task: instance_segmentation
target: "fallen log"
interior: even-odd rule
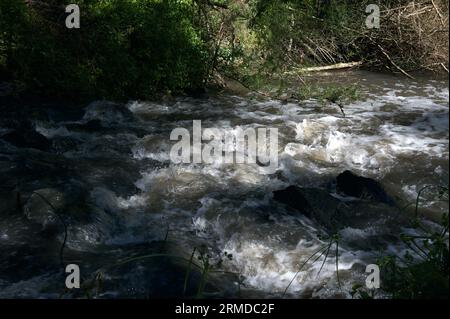
[[[295,72],[305,73],[318,72],[323,71],[334,70],[350,68],[356,67],[361,65],[364,63],[361,61],[357,62],[339,63],[331,65],[314,67],[300,68],[296,69]]]

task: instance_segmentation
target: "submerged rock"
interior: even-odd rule
[[[338,199],[334,197],[324,190],[312,188],[302,188],[295,186],[290,186],[283,190],[274,191],[274,199],[282,203],[308,217],[314,219],[322,225],[330,229],[334,229],[341,226],[349,224],[347,220],[352,214],[346,205]]]
[[[17,147],[26,148],[32,148],[37,149],[43,151],[49,151],[51,148],[51,143],[46,137],[39,133],[33,130],[27,130],[15,130],[0,136],[0,138],[9,143]]]
[[[356,175],[351,172],[347,170],[340,174],[337,178],[337,184],[336,186],[337,192],[345,195],[363,199],[367,199],[392,205],[394,204],[393,200],[388,196],[381,185],[376,181],[372,179]]]
[[[299,187],[295,186],[290,186],[283,190],[274,191],[273,193],[274,197],[273,198],[277,201],[281,202],[297,210],[303,214],[308,217],[312,217],[312,207],[311,207],[303,194],[303,189]]]
[[[331,232],[335,232],[341,229],[348,227],[359,229],[364,229],[368,227],[376,227],[378,225],[388,233],[392,230],[384,226],[391,226],[398,223],[399,219],[404,219],[399,213],[399,210],[383,202],[365,201],[360,200],[346,201],[341,200],[333,196],[325,190],[314,188],[303,188],[295,186],[289,186],[288,188],[272,192],[275,200],[286,205],[291,209],[314,220]],[[397,223],[390,223],[396,219]]]
[[[94,120],[99,120],[103,124],[107,126],[133,120],[134,118],[133,114],[125,105],[106,101],[97,101],[90,104],[86,107],[84,116],[83,121],[87,123]]]
[[[26,218],[34,223],[41,225],[43,230],[53,229],[57,226],[59,222],[57,214],[65,207],[65,201],[64,194],[57,190],[52,188],[47,188],[45,189],[41,189],[34,192],[32,194],[24,206],[24,211]]]

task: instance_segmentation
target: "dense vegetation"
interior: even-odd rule
[[[176,91],[186,88],[194,88],[202,86],[205,75],[205,60],[207,56],[204,44],[198,32],[192,24],[193,8],[188,1],[77,1],[80,7],[82,25],[80,29],[69,29],[65,27],[66,14],[64,5],[74,1],[62,1],[34,2],[28,5],[23,1],[2,1],[0,9],[1,48],[0,55],[6,72],[14,79],[19,80],[34,89],[44,90],[47,94],[92,97],[124,98],[128,96],[143,97],[149,96],[158,91]]]
[[[416,70],[446,70],[448,65],[448,0],[419,1],[389,0],[381,3],[381,29],[369,29],[365,26],[367,1],[301,0],[128,0],[76,1],[81,10],[81,29],[69,29],[65,27],[65,6],[74,1],[62,0],[38,1],[0,0],[0,76],[16,82],[16,86],[41,92],[53,96],[68,96],[74,98],[107,98],[111,99],[148,98],[158,93],[179,93],[183,91],[202,88],[211,81],[220,82],[223,75],[231,76],[249,85],[255,85],[270,77],[284,78],[287,72],[295,73],[298,68],[314,65],[327,65],[341,62],[362,61],[366,66],[387,69],[407,75]]]

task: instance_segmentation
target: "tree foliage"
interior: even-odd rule
[[[364,25],[367,17],[366,6],[372,1],[307,0],[77,0],[81,13],[81,29],[69,29],[65,28],[65,6],[74,1],[64,0],[0,0],[0,76],[18,81],[27,88],[53,96],[70,96],[74,98],[106,98],[115,99],[151,97],[157,93],[178,93],[188,90],[202,88],[211,81],[216,73],[223,73],[244,80],[254,78],[267,78],[302,66],[331,64],[361,60],[367,66],[405,73],[419,69],[446,69],[448,65],[448,0],[422,0],[414,1],[388,0],[381,2],[381,29],[369,29]]]
[[[194,4],[190,1],[171,1],[145,0],[123,1],[108,0],[96,1],[77,1],[81,14],[81,29],[68,29],[65,25],[65,7],[70,1],[54,0],[43,3],[35,1],[25,2],[16,0],[10,1],[0,0],[0,24],[2,32],[0,39],[0,51],[5,67],[13,78],[24,82],[28,87],[53,95],[71,95],[75,97],[99,97],[121,99],[129,96],[138,97],[150,97],[156,92],[178,92],[185,89],[202,87],[206,69],[207,51],[199,31],[192,22],[194,13]]]

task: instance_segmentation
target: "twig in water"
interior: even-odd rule
[[[320,274],[320,273],[322,270],[324,266],[328,256],[330,250],[333,243],[333,241],[330,241],[330,243],[327,248],[325,256],[321,266],[317,274],[317,278]]]
[[[282,295],[283,298],[286,294],[288,290],[297,276],[303,268],[313,257],[319,253],[322,253],[318,256],[320,257],[324,253],[327,248],[325,245],[312,254],[300,267],[291,280],[288,285],[285,289]]]
[[[339,107],[342,113],[344,118],[346,117],[346,114],[345,114],[343,105],[341,103],[337,103],[337,104]]]
[[[339,274],[339,240],[336,240],[336,248],[335,252],[336,262],[336,272],[337,280],[339,288],[341,288],[341,284]]]

